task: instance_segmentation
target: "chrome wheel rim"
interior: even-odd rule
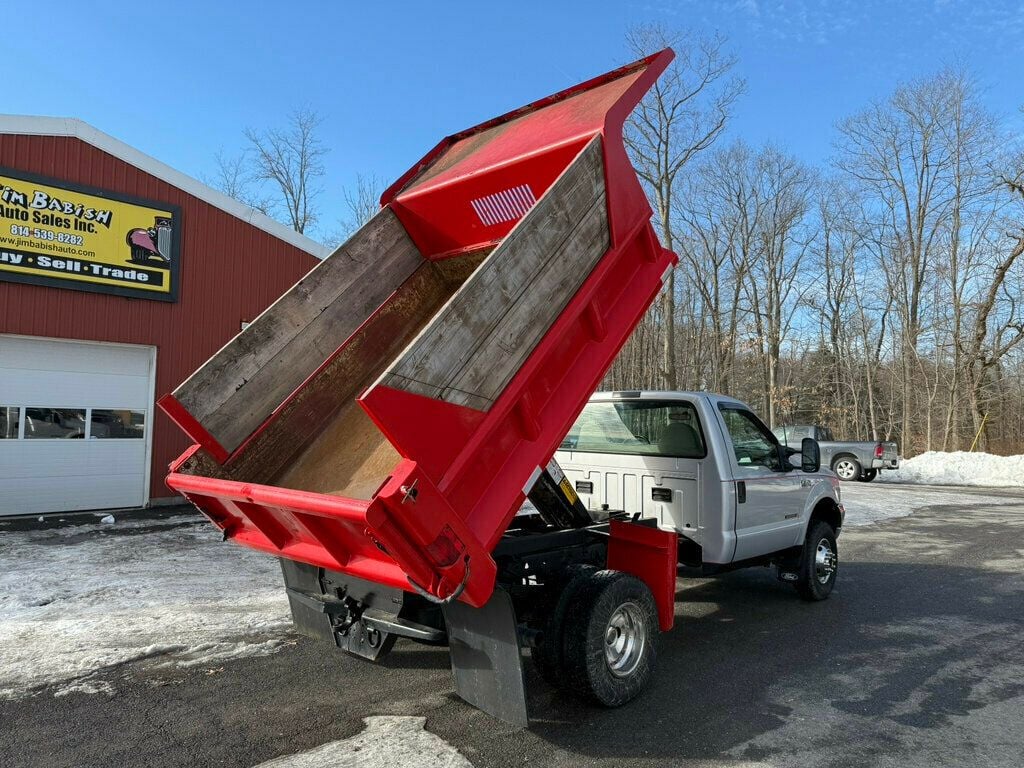
[[[611,673],[621,678],[632,674],[640,663],[646,643],[646,631],[642,611],[635,603],[627,602],[616,608],[608,622],[605,635],[605,656],[607,665]]]
[[[815,558],[815,575],[819,583],[824,585],[831,579],[837,568],[837,555],[832,546],[830,541],[826,538],[822,538],[817,544]]]
[[[835,464],[835,472],[842,480],[849,480],[854,478],[856,473],[856,469],[853,463],[847,460],[841,460]]]

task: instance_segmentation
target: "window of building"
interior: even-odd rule
[[[109,409],[92,409],[90,413],[90,438],[95,439],[140,439],[144,437],[145,425],[145,412],[133,410]]]
[[[86,429],[86,408],[78,408],[27,407],[25,411],[25,419],[24,438],[29,439],[67,439],[84,438]]]

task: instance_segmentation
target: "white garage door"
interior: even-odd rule
[[[0,516],[141,506],[148,502],[148,472],[155,351],[153,347],[89,343],[0,335]]]

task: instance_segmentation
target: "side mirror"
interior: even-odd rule
[[[802,440],[801,448],[801,467],[802,471],[811,473],[816,472],[820,469],[820,448],[817,441],[813,438],[807,437]]]

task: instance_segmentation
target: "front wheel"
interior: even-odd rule
[[[852,481],[858,479],[862,473],[862,468],[859,462],[854,458],[847,456],[836,458],[832,465],[832,469],[841,480],[848,481]]]
[[[607,570],[588,574],[575,593],[564,623],[563,686],[569,691],[608,707],[617,707],[635,698],[649,681],[654,667],[659,630],[658,617],[654,599],[646,584],[635,577],[618,571]]]
[[[804,599],[810,601],[819,601],[828,598],[835,584],[839,566],[837,541],[834,529],[826,522],[819,520],[812,523],[808,530],[802,553],[798,579],[795,585],[798,593]]]

